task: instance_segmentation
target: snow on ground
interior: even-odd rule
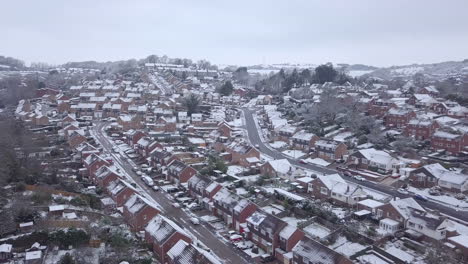
[[[304,228],[304,232],[313,237],[320,238],[320,239],[325,237],[329,235],[331,232],[331,230],[317,223],[312,223],[312,224]]]
[[[378,264],[388,264],[393,262],[383,260],[383,259],[378,257],[378,256],[371,254],[367,254],[365,255],[360,256],[357,258],[361,263]]]
[[[287,223],[295,227],[297,227],[297,224],[306,220],[302,219],[299,219],[294,217],[284,217],[280,219]]]
[[[385,201],[391,198],[389,195],[373,190],[365,187],[363,187],[363,189],[368,195],[372,196],[373,199],[379,201]]]
[[[447,195],[433,196],[428,193],[429,189],[422,189],[422,190],[409,186],[408,190],[413,193],[422,195],[434,201],[443,203],[452,207],[457,207],[461,209],[463,208],[468,209],[468,202],[461,200],[459,200],[453,197]]]
[[[258,248],[258,252],[257,254],[252,252],[252,248],[250,249],[243,250],[243,252],[250,256],[252,258],[254,258],[262,255],[265,254],[265,250],[264,252],[261,248],[256,247]]]
[[[284,209],[282,210],[279,208],[271,206],[266,206],[261,208],[267,213],[275,215],[280,213],[284,211]]]
[[[282,148],[287,146],[287,143],[282,141],[276,141],[274,142],[269,144],[271,147],[277,149]]]
[[[331,164],[331,163],[328,162],[320,158],[315,158],[313,159],[309,158],[304,161],[307,163],[313,164],[326,167],[327,166]]]
[[[353,78],[362,76],[362,75],[370,73],[374,71],[375,70],[351,70],[353,71],[349,71],[348,74],[349,76],[353,77]]]
[[[333,138],[335,141],[344,142],[345,142],[347,138],[351,137],[354,134],[351,132],[342,132],[344,133],[340,133],[334,136]]]
[[[245,195],[249,193],[245,188],[236,188],[236,194],[239,195]]]
[[[240,117],[239,119],[236,119],[230,122],[229,121],[229,125],[236,127],[240,127],[243,126],[243,121]]]
[[[293,158],[299,159],[300,158],[306,155],[307,154],[299,150],[286,150],[282,152],[284,154]]]
[[[242,166],[232,165],[230,166],[228,166],[227,175],[232,176],[236,176],[244,171],[243,167]]]
[[[411,66],[410,67],[406,67],[392,70],[392,73],[396,74],[407,75],[413,75],[424,70],[424,68],[423,67]]]
[[[388,253],[406,262],[407,263],[413,263],[413,261],[415,257],[412,255],[401,249],[396,247],[393,245],[386,247],[385,250]]]
[[[354,243],[350,241],[347,240],[344,236],[340,236],[335,242],[334,244],[330,245],[330,249],[331,248],[340,253],[348,257],[349,257],[355,254],[360,251],[364,250],[367,247],[358,243]]]
[[[251,175],[249,176],[242,176],[237,178],[244,180],[242,181],[250,182],[254,182],[258,180],[259,177],[260,179],[261,175]]]
[[[333,208],[332,210],[333,214],[334,212],[336,216],[337,215],[338,218],[343,219],[345,218],[346,214],[347,213],[345,209],[341,208]]]
[[[265,155],[262,153],[260,155],[260,160],[268,161],[273,160],[275,160],[269,156]]]

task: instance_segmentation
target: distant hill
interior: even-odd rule
[[[0,71],[21,70],[25,68],[25,66],[24,62],[18,59],[10,57],[0,56]]]

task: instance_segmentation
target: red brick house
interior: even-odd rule
[[[275,255],[275,250],[279,245],[279,234],[283,228],[287,225],[287,223],[276,217],[260,210],[256,210],[247,220],[248,234],[248,238],[255,244],[271,255]]]
[[[414,170],[410,172],[408,179],[409,184],[417,188],[430,188],[438,185],[438,181],[440,177],[441,173],[447,171],[443,166],[438,163],[433,163],[435,164],[430,164]]]
[[[288,224],[282,228],[282,229],[279,233],[279,242],[278,246],[275,250],[275,255],[278,260],[282,263],[291,263],[292,258],[289,254],[293,249],[304,237],[304,232],[297,228],[289,224]]]
[[[111,165],[111,163],[100,156],[93,154],[91,155],[89,155],[84,161],[84,166],[88,171],[88,173],[92,179],[93,177],[94,179],[96,171],[101,167],[103,166],[107,166]]]
[[[119,174],[108,166],[102,166],[96,171],[94,179],[96,184],[100,187],[105,187],[109,185],[112,182],[120,178]]]
[[[87,141],[87,138],[79,133],[77,132],[73,132],[68,138],[68,143],[71,149],[75,148],[81,144]]]
[[[189,194],[193,197],[197,198],[199,202],[205,205],[205,207],[209,209],[209,204],[212,200],[214,196],[222,187],[222,185],[203,176],[198,175],[192,176],[188,182],[188,186]]]
[[[315,144],[315,149],[317,157],[321,158],[328,161],[332,161],[342,159],[344,155],[346,155],[347,151],[347,147],[344,143],[336,141],[330,140],[318,140]]]
[[[256,205],[250,201],[246,199],[242,199],[237,203],[233,209],[233,228],[237,231],[243,234],[246,230],[247,224],[246,225],[247,218],[251,216],[257,209]]]
[[[353,264],[353,261],[335,251],[320,243],[305,236],[293,249],[293,263],[296,264],[324,263],[343,264]]]
[[[387,127],[396,128],[403,128],[408,124],[410,120],[416,117],[416,113],[414,111],[407,109],[391,108],[387,113],[384,119],[385,124]]]
[[[260,159],[260,154],[258,150],[249,145],[241,143],[235,142],[233,142],[225,148],[226,152],[230,153],[231,155],[231,163],[241,165],[239,166],[248,167],[250,166],[250,161],[249,163],[248,158],[255,158]]]
[[[421,212],[425,212],[425,209],[420,206],[413,198],[406,198],[402,199],[393,200],[388,203],[378,207],[376,207],[376,211],[375,218],[380,219],[388,218],[393,220],[399,222],[402,227],[404,226],[405,222],[411,215],[411,210],[416,210]]]
[[[433,120],[417,119],[413,119],[409,121],[404,130],[404,135],[407,136],[411,136],[418,140],[426,140],[430,139],[435,132],[440,126],[437,122]]]
[[[159,205],[143,197],[138,194],[134,194],[125,203],[123,209],[123,214],[124,218],[132,231],[139,231],[143,230],[150,220],[160,213],[161,210]]]
[[[134,145],[142,138],[148,136],[144,132],[136,130],[130,130],[124,133],[125,141],[129,146],[133,146]]]
[[[431,148],[438,150],[444,150],[453,155],[459,154],[464,148],[464,147],[468,145],[468,136],[455,131],[444,130],[438,129],[433,135],[431,139]]]
[[[233,130],[231,126],[224,121],[222,122],[220,122],[218,126],[218,130],[221,136],[225,137],[230,138]]]
[[[346,205],[351,206],[364,199],[367,197],[367,193],[364,191],[360,185],[351,184],[347,182],[338,174],[334,174],[330,175],[319,176],[310,182],[308,192],[316,198],[321,199],[331,199],[339,203]]]
[[[169,257],[168,264],[177,264],[186,263],[187,260],[190,260],[190,263],[203,264],[221,264],[218,260],[213,258],[208,251],[205,250],[188,243],[183,240],[179,240],[167,253],[168,259]]]
[[[171,180],[177,184],[180,184],[185,183],[193,176],[197,174],[197,170],[196,170],[190,166],[187,165],[183,162],[178,160],[174,160],[168,164],[167,169],[168,174],[167,175],[167,180]]]
[[[174,132],[177,130],[176,123],[177,125],[176,117],[168,118],[170,117],[161,117],[157,119],[154,126],[154,131],[163,132]]]
[[[167,254],[172,247],[181,240],[187,243],[192,243],[190,236],[180,227],[175,223],[162,215],[158,215],[152,219],[148,224],[145,229],[145,240],[152,245],[153,252],[160,263],[168,263],[169,259]]]
[[[294,134],[291,139],[293,147],[299,149],[307,151],[307,152],[314,148],[315,144],[320,138],[316,135],[312,133],[309,133],[304,130],[301,130]]]
[[[114,181],[109,183],[109,184],[106,188],[107,192],[111,197],[114,201],[116,203],[117,207],[121,207],[122,206],[126,203],[129,198],[138,193],[138,191],[131,185],[127,182],[121,179],[119,179]]]
[[[381,117],[385,116],[389,109],[396,107],[397,107],[395,103],[389,100],[378,99],[376,100],[372,99],[369,103],[368,110],[368,114],[372,116]]]
[[[230,192],[225,188],[221,188],[213,197],[213,214],[222,218],[227,225],[227,226],[232,227],[233,223],[233,210],[236,205],[240,199],[238,196]]]
[[[456,246],[457,249],[459,250],[462,257],[461,261],[467,261],[468,259],[468,236],[463,234],[464,235],[459,235],[451,237],[448,238],[448,242]]]
[[[159,169],[161,169],[162,166],[167,166],[169,163],[172,156],[172,154],[164,150],[159,149],[155,148],[150,154],[150,159],[151,159],[150,163],[151,167]]]

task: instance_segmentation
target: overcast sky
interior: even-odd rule
[[[206,58],[213,63],[247,65],[253,64],[290,62],[295,63],[360,63],[381,66],[468,59],[468,0],[353,0],[315,1],[271,0],[267,1],[245,0],[224,1],[218,0],[157,1],[119,0],[81,0],[77,1],[51,0],[15,0],[1,2],[0,29],[0,55],[17,57],[27,62],[38,61],[59,64],[71,61],[93,60],[102,61],[145,57],[151,54],[185,57],[195,60]]]

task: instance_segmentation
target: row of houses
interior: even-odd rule
[[[214,215],[223,220],[229,228],[231,228],[244,235],[245,238],[251,241],[268,254],[273,256],[283,263],[299,263],[297,264],[315,263],[326,256],[326,260],[337,260],[332,263],[352,263],[349,259],[330,249],[316,241],[308,237],[298,228],[265,211],[250,200],[241,197],[231,192],[220,184],[206,177],[197,175],[192,177],[188,183],[189,194],[197,200]]]

